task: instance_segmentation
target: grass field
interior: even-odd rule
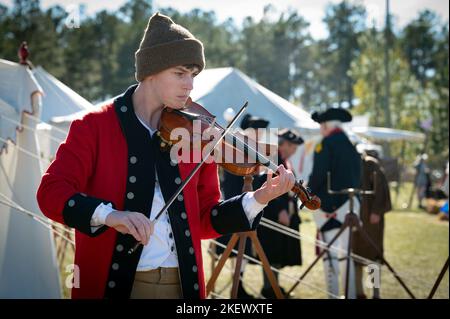
[[[439,221],[436,216],[423,213],[393,211],[386,215],[385,242],[385,258],[394,269],[402,278],[418,299],[427,297],[448,255],[448,239],[449,233],[448,222]],[[305,283],[299,285],[295,291],[295,298],[326,298],[324,277],[322,262],[320,261],[305,278]],[[381,298],[408,298],[407,294],[384,265],[381,274]],[[310,242],[302,240],[303,266],[284,267],[283,272],[294,278],[298,278],[315,258],[315,252],[314,245]],[[247,291],[256,295],[262,286],[262,274],[260,265],[248,265],[244,274],[244,285]],[[218,280],[215,291],[220,291],[222,296],[229,297],[231,286],[221,291],[231,280],[232,261],[229,261]],[[314,238],[316,230],[314,222],[311,217],[304,215],[301,227],[301,233],[305,236]],[[447,272],[434,298],[449,298],[449,278]],[[287,290],[294,284],[291,278],[280,276],[280,285]],[[205,264],[206,277],[210,277],[210,258],[205,258]],[[367,296],[371,296],[370,291],[366,291]],[[204,256],[207,257],[206,250]]]
[[[438,219],[436,215],[431,215],[415,209],[397,209],[385,215],[385,258],[405,282],[417,298],[426,298],[430,291],[449,253],[449,223]],[[305,270],[315,257],[315,249],[312,241],[315,237],[316,229],[311,213],[302,212],[301,234],[306,238],[302,242],[303,266],[284,267],[283,272],[290,277],[280,276],[280,285],[287,290],[294,284],[291,278],[298,278]],[[295,291],[295,298],[327,298],[324,279],[322,261],[319,261],[305,279],[304,283],[300,284]],[[407,294],[384,265],[381,274],[381,298],[408,298]],[[247,291],[256,296],[262,286],[262,273],[260,265],[248,265],[244,274],[244,285]],[[233,262],[228,260],[218,279],[215,291],[226,297],[230,296]],[[412,185],[404,185],[396,202],[394,193],[392,198],[397,207],[404,207],[408,201]],[[434,298],[449,298],[449,276],[447,271]],[[209,241],[203,241],[205,275],[207,280],[211,274],[211,259],[208,253]],[[61,267],[62,281],[63,285],[67,275],[64,270],[66,264],[71,263],[73,254],[69,251]],[[63,290],[66,299],[69,295],[69,291],[64,286]],[[371,291],[366,291],[367,296],[371,296]],[[411,207],[416,207],[417,203],[413,202]]]
[[[385,258],[394,269],[417,298],[426,298],[431,290],[435,281],[449,254],[449,223],[445,221],[440,221],[436,215],[431,215],[417,209],[417,203],[415,195],[409,210],[407,207],[412,189],[412,184],[403,184],[397,198],[394,187],[392,193],[392,199],[395,210],[385,215]],[[283,272],[290,277],[280,276],[280,285],[287,290],[294,284],[291,278],[298,278],[306,269],[315,258],[315,249],[312,241],[316,234],[316,227],[311,214],[307,212],[301,212],[303,222],[300,227],[301,234],[310,240],[302,240],[303,266],[284,267]],[[305,278],[305,282],[299,285],[295,291],[295,298],[326,298],[325,285],[322,261],[319,261]],[[381,298],[409,298],[409,296],[390,272],[387,267],[383,265],[381,273]],[[244,285],[247,291],[255,296],[261,289],[263,280],[261,266],[249,264],[244,274]],[[226,297],[230,296],[232,272],[233,266],[232,261],[227,261],[227,267],[222,272],[216,286],[216,291]],[[436,293],[434,298],[449,298],[449,275],[447,271]],[[206,278],[209,278],[211,272],[210,259],[207,253],[207,243],[204,248]],[[366,296],[371,296],[371,291],[366,291]]]

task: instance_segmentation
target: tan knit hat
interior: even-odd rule
[[[203,44],[197,39],[185,28],[175,23],[168,17],[162,14],[156,13],[150,18],[142,40],[138,49],[135,54],[136,80],[139,82],[143,81],[145,77],[155,74],[168,68],[180,65],[193,64],[197,65],[202,71],[205,65]]]

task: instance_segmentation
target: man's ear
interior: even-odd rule
[[[145,81],[152,82],[154,80],[155,76],[154,75],[150,75],[143,80]]]

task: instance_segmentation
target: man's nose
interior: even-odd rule
[[[184,89],[189,90],[189,91],[193,90],[193,84],[194,78],[189,76],[186,80],[184,84]]]

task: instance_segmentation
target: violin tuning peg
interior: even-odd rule
[[[166,145],[166,143],[162,142],[161,142],[160,146],[163,147],[167,146]]]
[[[305,207],[304,203],[302,203],[300,207],[300,211],[301,210]]]
[[[156,134],[158,136],[162,135],[161,134],[160,131],[157,131]]]

